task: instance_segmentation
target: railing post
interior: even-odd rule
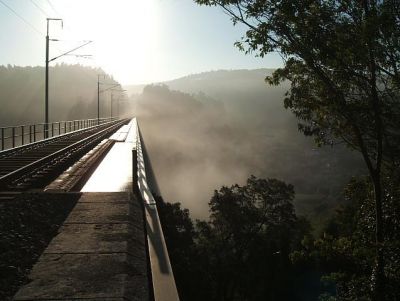
[[[33,128],[33,137],[35,143],[36,141],[36,126],[34,123]]]
[[[21,129],[21,145],[24,145],[24,127],[22,124]]]
[[[1,147],[3,151],[4,149],[4,128],[1,128]]]
[[[14,149],[15,145],[15,127],[12,127],[12,146]]]
[[[52,122],[51,127],[51,137],[54,137],[54,122]]]

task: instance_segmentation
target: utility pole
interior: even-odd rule
[[[85,43],[66,52],[51,59],[49,59],[49,42],[52,41],[59,41],[56,39],[50,39],[49,36],[49,25],[50,21],[61,21],[61,27],[63,27],[63,20],[59,18],[47,18],[47,23],[46,46],[46,51],[45,74],[45,114],[44,135],[44,139],[48,138],[49,111],[49,63],[63,56],[67,55],[71,55],[72,52],[85,46],[91,43],[93,41],[85,41]],[[87,57],[91,55],[89,55],[75,55],[79,57]]]
[[[46,45],[46,49],[45,80],[45,122],[44,139],[48,138],[48,133],[49,113],[49,63],[49,40],[50,42],[49,35],[49,21],[61,21],[61,25],[63,25],[62,20],[63,19],[53,18],[47,18],[47,24]]]
[[[113,115],[113,109],[112,111],[113,107],[113,91],[111,91],[111,97],[110,112],[110,116],[112,119]]]
[[[117,86],[120,86],[120,84],[110,83],[100,83],[99,79],[101,75],[102,77],[103,75],[103,79],[107,78],[105,74],[98,74],[97,88],[98,90],[98,123],[99,125],[99,119],[100,113],[99,115],[100,108],[99,102],[100,104],[100,93],[102,93],[110,90]],[[102,90],[100,90],[100,85],[112,85],[106,89]],[[111,114],[112,116],[112,111]]]
[[[97,77],[97,123],[99,126],[100,112],[100,76],[102,76],[104,80],[105,79],[105,75],[103,74],[98,74]]]
[[[117,100],[117,118],[119,118],[119,105],[120,97],[118,97]]]
[[[124,92],[128,90],[120,89],[111,89],[111,105],[110,112],[111,110],[110,114],[112,119],[113,107],[113,91],[120,92]],[[116,117],[119,117],[119,108],[117,108],[117,112],[118,116]],[[118,103],[119,99],[119,97],[117,100]],[[117,105],[119,106],[119,102]]]

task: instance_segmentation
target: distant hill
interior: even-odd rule
[[[343,186],[353,175],[363,173],[361,159],[357,153],[353,153],[341,146],[317,148],[311,139],[298,132],[296,119],[292,113],[283,107],[284,94],[289,88],[288,83],[277,87],[268,86],[263,79],[274,70],[266,69],[251,70],[215,71],[191,75],[164,83],[165,86],[151,86],[145,87],[142,94],[135,94],[132,98],[135,102],[135,115],[139,116],[142,130],[162,192],[167,200],[181,202],[193,211],[195,217],[207,216],[208,202],[213,190],[223,185],[231,185],[235,183],[243,183],[251,173],[259,177],[276,177],[290,183],[294,184],[297,195],[295,203],[298,213],[309,215],[318,226],[326,219],[336,206],[343,201],[341,194]]]
[[[166,85],[171,89],[194,95],[199,100],[211,99],[221,101],[227,104],[226,109],[239,120],[245,121],[250,118],[254,124],[257,121],[263,124],[269,121],[270,123],[282,121],[282,119],[290,119],[295,120],[291,113],[284,110],[282,102],[283,96],[289,85],[287,84],[277,87],[272,87],[266,84],[265,79],[266,75],[271,75],[274,69],[265,69],[243,70],[224,70],[212,71],[189,75],[174,80],[157,83]],[[123,88],[128,90],[128,94],[134,96],[143,92],[143,88],[147,85],[128,85]],[[279,117],[274,114],[269,116],[268,120],[265,119],[265,113],[269,111],[279,112]],[[253,110],[256,105],[258,110]]]
[[[169,81],[159,82],[154,84],[164,84],[168,86],[172,89],[192,94],[192,93],[205,92],[214,97],[222,96],[224,99],[230,93],[238,92],[242,93],[249,89],[260,88],[266,92],[270,90],[265,84],[264,78],[272,73],[275,69],[267,69],[256,69],[250,70],[246,69],[236,70],[223,70],[211,71],[194,74],[189,75]],[[142,93],[143,88],[147,85],[144,84],[140,85],[125,85],[124,88],[128,90],[128,95]]]
[[[278,87],[268,86],[265,81],[265,77],[272,74],[273,69],[257,69],[253,70],[223,70],[206,72],[185,77],[164,83],[172,89],[178,90],[184,92],[197,95],[201,97],[203,93],[213,98],[226,104],[227,111],[238,119],[244,122],[250,122],[255,126],[261,125],[276,126],[280,127],[279,123],[282,122],[286,123],[288,118],[294,120],[292,114],[283,108],[283,98],[285,91],[289,88],[288,83]],[[276,114],[268,114],[268,112],[273,112]],[[268,118],[265,118],[267,113]]]
[[[124,85],[123,87],[126,91],[127,89],[127,94],[130,96],[140,94],[143,92],[143,88],[147,85],[144,84],[142,85]]]
[[[97,74],[104,73],[101,69],[86,67],[79,65],[68,65],[63,64],[50,67],[49,72],[50,76],[49,85],[49,107],[50,121],[81,119],[97,117]],[[9,66],[0,66],[0,101],[2,108],[0,111],[0,126],[3,126],[44,122],[44,90],[45,72],[44,67],[22,67],[7,65]],[[110,108],[110,96],[108,92],[101,95],[101,115],[105,117],[109,116]],[[108,82],[115,82],[109,75],[106,80]]]
[[[197,74],[190,75],[170,81],[164,82],[172,89],[174,89],[189,93],[195,93],[199,91],[207,92],[209,94],[214,97],[220,96],[224,97],[228,94],[237,92],[242,93],[254,89],[263,89],[266,93],[271,89],[266,85],[264,80],[267,75],[271,75],[274,69],[256,69],[252,70],[244,69],[240,70],[221,70],[205,72]]]

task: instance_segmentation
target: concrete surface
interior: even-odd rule
[[[51,242],[34,267],[29,277],[32,281],[21,288],[13,300],[93,300],[114,301],[149,300],[149,282],[147,272],[147,263],[145,237],[142,207],[137,199],[127,192],[119,192],[117,193],[84,193],[61,228],[59,233]]]
[[[128,125],[122,128],[112,139],[115,143],[82,189],[83,195],[63,225],[58,236],[54,238],[35,266],[30,276],[32,280],[17,293],[14,300],[59,300],[95,300],[112,301],[149,300],[152,291],[155,301],[175,301],[179,299],[166,245],[152,192],[155,188],[150,186],[146,175],[145,160],[135,117]],[[133,197],[133,191],[138,191],[140,200]],[[148,268],[146,247],[150,263]],[[151,276],[147,274],[150,269]]]
[[[116,142],[99,165],[81,190],[81,192],[107,192],[130,191],[132,190],[132,143]]]

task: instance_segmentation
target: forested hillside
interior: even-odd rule
[[[189,76],[169,82],[164,85],[153,85],[145,87],[142,94],[135,94],[131,97],[135,102],[135,114],[139,117],[142,130],[163,195],[167,201],[181,201],[184,206],[189,208],[194,216],[203,218],[208,215],[208,202],[214,189],[219,186],[234,183],[242,183],[252,174],[261,177],[276,177],[294,185],[296,193],[295,206],[298,214],[310,216],[318,229],[338,205],[344,201],[342,194],[344,185],[354,175],[363,173],[359,156],[340,145],[318,148],[311,139],[298,132],[296,118],[283,107],[283,97],[288,85],[273,87],[266,84],[263,78],[272,72],[267,69],[253,70],[216,71]]]
[[[62,64],[49,68],[49,109],[50,121],[81,119],[97,117],[97,74],[105,73],[100,69],[86,67],[79,65],[66,65]],[[0,102],[2,105],[0,112],[0,126],[14,125],[43,122],[44,118],[45,71],[44,67],[22,67],[7,65],[9,66],[0,66]],[[102,117],[109,117],[110,105],[110,95],[105,93],[102,96],[101,107]],[[115,82],[109,75],[105,81],[110,82]]]

